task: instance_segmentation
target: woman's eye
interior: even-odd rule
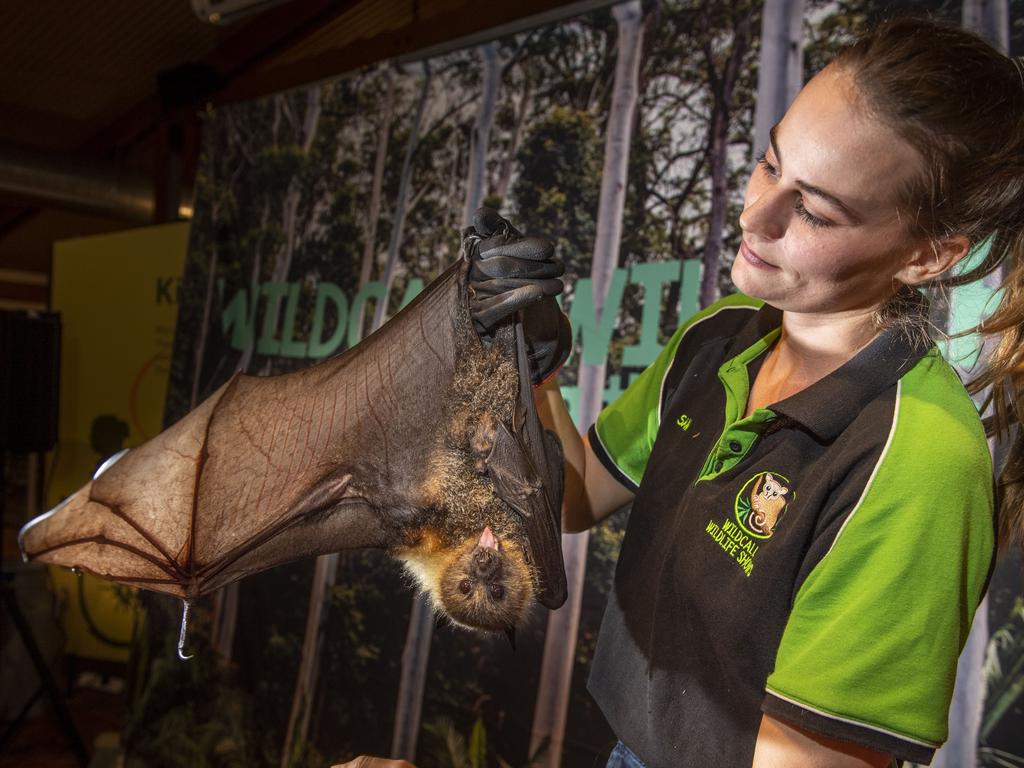
[[[757,164],[765,174],[772,178],[778,178],[778,169],[771,163],[767,160],[766,151],[762,151],[757,159]]]
[[[805,209],[802,199],[798,199],[795,204],[794,207],[799,217],[810,225],[817,228],[824,228],[832,226],[832,223],[826,220],[815,216]]]

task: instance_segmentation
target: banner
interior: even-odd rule
[[[705,4],[669,0],[648,7],[628,2],[422,61],[381,64],[338,78],[209,114],[171,371],[166,424],[174,422],[238,371],[263,375],[292,371],[351,347],[408,302],[459,254],[460,232],[481,202],[500,209],[524,232],[551,237],[567,267],[564,303],[576,333],[576,351],[560,378],[574,416],[585,412],[584,379],[597,375],[599,395],[613,400],[657,354],[680,320],[732,289],[727,276],[739,242],[738,217],[757,146],[753,136],[762,5],[744,0]],[[252,765],[325,765],[365,753],[391,755],[404,727],[418,737],[414,756],[419,765],[600,765],[616,740],[584,688],[587,671],[626,520],[625,510],[590,531],[581,596],[569,633],[554,642],[574,649],[568,670],[543,662],[547,616],[539,613],[522,630],[515,654],[502,639],[438,625],[419,656],[413,594],[398,567],[377,552],[342,552],[336,563],[298,562],[250,578],[197,609],[194,661],[184,668],[173,660],[180,606],[161,597],[150,600],[158,620],[150,641],[161,646],[143,702],[132,714],[129,747],[150,765],[187,765],[214,752],[222,762]],[[838,44],[890,10],[865,1],[817,10],[804,18],[806,63],[813,74]],[[551,680],[562,674],[572,685],[567,711],[547,707]],[[425,676],[425,696],[408,702],[408,678]],[[618,194],[613,221],[598,214]]]
[[[45,502],[49,508],[85,484],[104,460],[118,451],[141,444],[161,431],[178,304],[178,294],[187,250],[188,224],[171,224],[111,234],[59,241],[54,244],[51,307],[62,316],[62,334],[58,445],[50,460]],[[128,591],[86,574],[77,576],[59,568],[49,569],[61,601],[67,653],[106,660],[127,660],[134,619]]]

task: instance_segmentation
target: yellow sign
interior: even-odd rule
[[[177,298],[187,250],[188,224],[177,223],[58,242],[54,245],[51,306],[62,318],[59,442],[51,460],[46,503],[51,507],[87,482],[103,460],[122,449],[137,446],[161,431],[178,304]],[[55,589],[65,594],[63,622],[70,654],[113,660],[127,660],[126,642],[130,639],[134,613],[109,583],[53,569]]]

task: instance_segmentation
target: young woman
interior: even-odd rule
[[[553,382],[537,390],[544,418],[562,440],[566,455],[565,530],[582,531],[628,503],[633,505],[588,685],[621,741],[608,766],[830,766],[885,766],[895,759],[927,762],[943,740],[958,656],[991,572],[997,521],[1004,541],[1021,526],[1022,444],[1018,436],[995,504],[986,435],[971,399],[926,335],[927,309],[917,287],[970,282],[1004,264],[1008,274],[1002,304],[981,330],[1000,339],[974,388],[989,387],[1003,431],[1020,411],[1024,359],[1024,73],[1021,66],[960,29],[924,21],[899,20],[885,24],[842,52],[804,88],[777,127],[748,184],[733,279],[739,291],[691,318],[675,333],[658,359],[600,418],[581,442]],[[567,354],[566,322],[552,307],[560,268],[544,241],[522,238],[492,211],[478,215],[479,253],[473,268],[474,316],[483,337],[505,315],[524,306],[540,380],[547,378]],[[950,271],[977,245],[989,248],[982,264],[953,278]]]

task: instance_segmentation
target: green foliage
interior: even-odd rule
[[[550,112],[536,120],[530,127],[516,158],[519,169],[518,179],[512,191],[516,206],[515,220],[523,222],[531,233],[541,234],[554,240],[570,272],[578,274],[588,265],[596,232],[595,222],[600,186],[602,148],[594,118],[589,113],[562,107],[554,107]]]
[[[149,666],[145,688],[130,709],[124,732],[124,739],[131,759],[148,768],[248,768],[251,764],[249,736],[253,729],[250,710],[232,675],[202,641],[203,625],[208,618],[200,611],[194,613],[190,643],[195,642],[195,657],[185,662],[177,658],[176,635],[165,633],[160,650]],[[168,600],[150,601],[149,614],[165,614],[154,623],[167,626]]]
[[[993,732],[1013,709],[1024,704],[1024,598],[1017,597],[1007,622],[992,634],[987,647],[985,663],[985,673],[988,689],[983,720],[980,733],[980,742],[984,746]],[[997,760],[984,764],[1001,765]]]

